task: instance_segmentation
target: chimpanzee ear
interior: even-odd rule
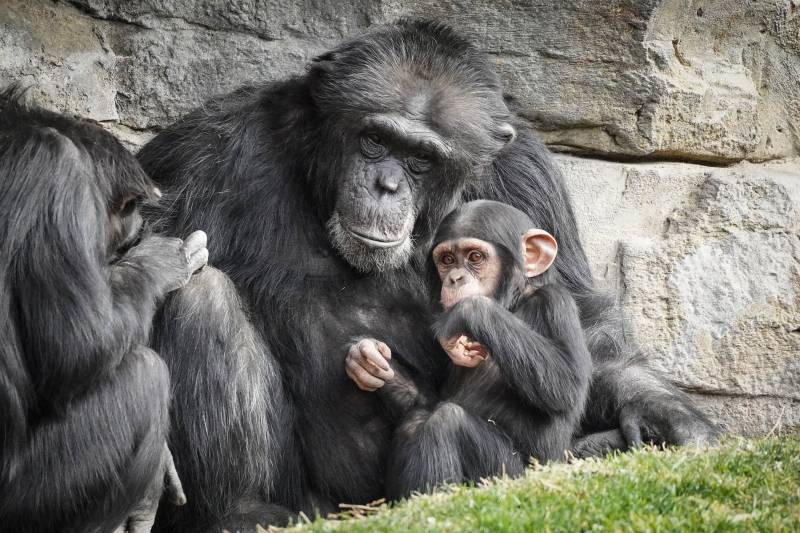
[[[532,228],[523,235],[522,240],[523,255],[525,264],[525,277],[534,277],[542,274],[551,266],[556,257],[558,248],[557,242],[553,236],[544,230],[536,228]]]

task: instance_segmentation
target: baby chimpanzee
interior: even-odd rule
[[[518,476],[532,457],[542,462],[563,458],[579,423],[589,387],[592,365],[581,326],[577,307],[570,293],[559,283],[557,269],[549,269],[557,255],[557,242],[548,232],[535,228],[528,216],[513,207],[493,201],[474,201],[462,206],[446,217],[437,231],[429,263],[432,289],[443,310],[434,327],[436,336],[454,364],[437,399],[430,398],[399,372],[382,375],[386,382],[379,392],[389,407],[405,418],[397,430],[388,466],[387,491],[391,498],[403,497],[414,491],[428,491],[443,483],[473,480],[504,474]]]

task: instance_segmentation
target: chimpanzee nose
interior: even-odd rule
[[[382,193],[384,191],[392,193],[396,192],[399,188],[400,180],[398,177],[390,173],[382,173],[378,178],[378,184]]]
[[[462,281],[464,277],[464,273],[461,269],[453,271],[450,275],[450,283],[454,285],[455,285]]]

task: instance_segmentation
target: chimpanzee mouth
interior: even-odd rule
[[[371,247],[382,248],[393,248],[401,245],[407,240],[407,235],[402,235],[398,240],[388,240],[374,236],[349,228],[346,230],[355,238],[361,242]]]

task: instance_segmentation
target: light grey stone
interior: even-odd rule
[[[104,47],[94,32],[95,22],[91,19],[47,2],[27,2],[23,0],[4,0],[0,8],[0,87],[15,82],[28,88],[32,98],[46,107],[81,115],[100,121],[117,121],[119,117],[115,105],[116,82],[113,76],[116,55]]]
[[[800,429],[800,402],[791,399],[764,397],[750,397],[715,395],[695,395],[695,399],[703,410],[716,420],[720,421],[724,430],[730,434],[749,437],[795,433]]]
[[[308,0],[293,2],[250,0],[62,0],[54,4],[47,0],[7,0],[0,9],[4,25],[0,74],[37,83],[42,99],[60,108],[92,113],[103,120],[117,120],[135,129],[161,127],[210,96],[247,82],[276,79],[301,71],[311,56],[366,28],[404,16],[428,17],[448,22],[466,33],[491,55],[508,88],[512,106],[531,122],[554,148],[581,153],[707,161],[763,160],[800,155],[800,18],[795,0],[744,2],[736,0],[626,0],[610,4],[585,0],[567,3],[482,2],[478,1]],[[120,90],[115,108],[114,89]]]
[[[628,316],[632,334],[655,365],[686,390],[701,396],[728,397],[733,404],[750,398],[747,409],[730,407],[716,409],[723,423],[737,433],[746,433],[746,415],[764,405],[774,414],[779,404],[788,420],[797,421],[800,398],[800,168],[800,159],[766,164],[741,164],[725,169],[678,163],[622,164],[560,156],[558,162],[567,179],[592,267],[600,283],[617,293]],[[769,416],[763,415],[758,427],[763,428]]]

